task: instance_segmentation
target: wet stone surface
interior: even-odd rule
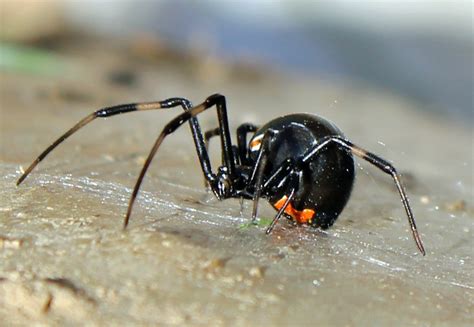
[[[8,324],[37,322],[49,324],[80,323],[102,324],[225,325],[247,326],[282,325],[471,325],[474,309],[472,132],[440,118],[430,117],[405,100],[353,85],[340,86],[270,74],[252,82],[228,77],[221,81],[184,73],[169,63],[160,67],[134,66],[134,83],[111,83],[107,78],[117,65],[132,64],[115,53],[114,61],[90,53],[87,61],[79,55],[67,59],[75,74],[47,78],[9,73],[1,74],[0,247],[0,319]],[[313,112],[334,121],[352,141],[392,161],[402,173],[428,254],[423,258],[416,249],[396,190],[390,178],[358,160],[356,186],[348,206],[331,229],[323,231],[281,222],[268,237],[262,227],[248,226],[252,205],[246,202],[241,215],[239,200],[216,201],[204,188],[188,127],[184,127],[166,140],[150,168],[133,212],[129,230],[123,231],[121,227],[132,187],[148,151],[165,122],[176,115],[177,111],[136,113],[93,122],[50,155],[18,188],[14,185],[22,170],[56,137],[94,109],[113,104],[185,96],[197,102],[217,90],[227,96],[232,129],[246,121],[260,123],[289,112]],[[200,118],[204,130],[217,126],[215,113],[209,112]],[[271,218],[275,211],[262,200],[261,218]],[[218,142],[211,144],[213,161],[220,159]]]

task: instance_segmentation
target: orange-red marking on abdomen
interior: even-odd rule
[[[253,151],[258,150],[258,149],[261,144],[261,139],[256,139],[252,141],[251,142],[249,148]]]
[[[313,217],[315,213],[315,211],[311,209],[304,209],[300,211],[293,208],[291,201],[286,208],[285,213],[289,215],[299,223],[306,223],[310,224]],[[273,205],[277,210],[281,209],[285,203],[288,197],[285,195]]]

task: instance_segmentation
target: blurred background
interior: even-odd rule
[[[93,0],[84,1],[68,0],[1,0],[1,12],[2,66],[8,68],[16,65],[7,57],[12,49],[6,45],[17,42],[44,45],[56,37],[63,37],[68,33],[91,35],[107,40],[130,42],[141,40],[180,52],[190,52],[229,62],[248,63],[287,73],[303,74],[336,83],[357,83],[406,97],[419,103],[419,107],[471,125],[473,121],[473,53],[472,2],[459,0],[449,1],[415,1],[401,0],[361,1],[335,0],[331,1],[291,0],[270,1],[266,0],[207,0],[195,1],[173,0],[121,0],[117,1]]]

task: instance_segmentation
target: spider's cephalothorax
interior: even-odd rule
[[[389,162],[355,145],[346,139],[338,128],[328,121],[318,116],[309,114],[293,114],[277,118],[259,128],[252,124],[241,124],[237,130],[237,145],[232,144],[228,122],[225,97],[215,93],[198,106],[192,106],[191,102],[182,98],[171,98],[163,101],[126,104],[100,109],[84,118],[53,143],[33,162],[19,179],[17,185],[21,183],[38,163],[58,145],[75,132],[96,118],[107,117],[128,112],[171,108],[181,106],[184,111],[166,125],[154,144],[136,182],[129,204],[123,227],[128,225],[130,214],[144,176],[154,156],[166,136],[172,133],[184,123],[189,122],[197,153],[206,183],[218,199],[235,198],[253,199],[253,208],[252,221],[256,219],[259,198],[264,197],[279,211],[266,231],[270,233],[282,214],[298,223],[324,228],[331,226],[344,208],[350,196],[354,180],[354,155],[368,161],[392,177],[399,191],[415,241],[421,253],[425,253],[406,194],[395,169]],[[216,136],[220,136],[222,152],[222,165],[213,172],[209,158],[207,147],[209,139]],[[219,127],[208,131],[203,136],[197,117],[201,113],[215,106],[217,110]],[[249,132],[252,136],[250,142],[246,142]]]

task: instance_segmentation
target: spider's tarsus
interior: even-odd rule
[[[26,178],[34,168],[40,161],[40,159],[36,158],[38,159],[34,160],[32,164],[26,169],[18,180],[17,179],[16,186],[19,186]]]
[[[19,186],[25,178],[23,174],[16,182],[16,186]]]
[[[123,226],[123,230],[126,230],[127,226],[128,226],[131,215],[133,205],[134,199],[135,201],[136,196],[132,196],[132,198],[131,198],[127,209],[127,213],[125,217]]]
[[[416,244],[419,250],[422,254],[424,257],[426,254],[426,252],[424,248],[423,243],[420,236],[419,235],[417,231],[414,231],[414,236]]]

